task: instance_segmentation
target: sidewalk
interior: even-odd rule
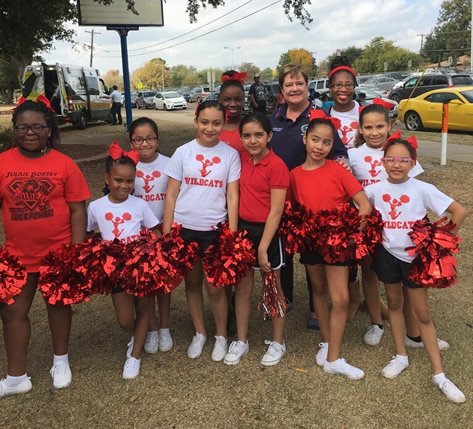
[[[457,161],[473,163],[473,146],[460,144],[447,143],[447,161]],[[424,140],[418,140],[418,155],[421,157],[427,157],[435,159],[440,162],[441,143]]]

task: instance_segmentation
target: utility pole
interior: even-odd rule
[[[91,42],[89,46],[90,50],[90,67],[94,66],[93,65],[93,57],[94,39],[94,34],[103,34],[101,33],[95,32],[94,28],[93,27],[92,31],[84,31],[87,33],[91,33]]]
[[[421,41],[420,52],[421,54],[423,47],[424,36],[426,36],[426,34],[418,34],[416,35],[421,37]]]
[[[470,51],[470,71],[473,72],[473,0],[472,1],[471,7],[472,5],[471,13],[472,11],[471,20],[471,27],[470,34],[471,32]]]

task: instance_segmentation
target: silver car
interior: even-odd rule
[[[155,109],[171,110],[176,109],[187,109],[187,103],[182,95],[175,91],[168,91],[166,92],[159,92],[155,95],[153,100]]]
[[[136,100],[135,99],[136,106],[138,109],[143,108],[147,109],[149,108],[153,108],[155,107],[154,102],[154,96],[156,95],[157,91],[141,91],[137,93]]]

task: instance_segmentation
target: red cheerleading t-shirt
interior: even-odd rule
[[[239,206],[239,217],[244,220],[251,222],[266,222],[268,216],[271,208],[271,189],[287,189],[289,186],[289,172],[284,162],[271,150],[268,154],[255,165],[251,156],[247,151],[240,153],[241,157],[240,193]]]
[[[313,170],[305,170],[300,166],[293,169],[290,173],[290,198],[310,209],[315,213],[323,209],[333,209],[338,205],[349,201],[352,197],[363,189],[360,183],[351,173],[334,161],[326,159],[324,164],[320,167]]]
[[[5,247],[12,255],[17,256],[29,272],[37,272],[42,261],[49,251],[55,250],[60,244],[70,242],[72,237],[71,228],[71,215],[68,203],[84,201],[90,197],[90,192],[86,181],[82,173],[73,160],[57,151],[53,150],[38,158],[30,158],[23,156],[16,147],[0,154],[0,198],[2,206],[2,216],[6,240]]]
[[[221,133],[219,137],[219,139],[227,144],[236,150],[240,153],[244,152],[246,150],[245,149],[240,137],[239,129],[238,127],[232,130],[226,130],[224,129]]]

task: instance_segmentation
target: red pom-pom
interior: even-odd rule
[[[217,243],[210,246],[206,251],[202,259],[202,264],[207,276],[208,282],[215,287],[230,286],[238,284],[256,262],[254,246],[252,242],[246,236],[246,231],[231,231],[226,223],[220,226],[220,234]]]
[[[84,301],[88,301],[91,294],[87,284],[88,283],[84,275],[76,269],[82,248],[82,244],[63,244],[57,249],[47,255],[39,269],[39,275],[38,286],[43,296],[49,304],[53,305],[59,303],[66,305],[76,304]]]
[[[362,239],[357,245],[354,258],[358,263],[366,256],[374,253],[375,246],[383,241],[383,222],[381,213],[377,209],[373,209],[372,213],[368,216],[364,217],[361,221],[366,223],[362,231]]]
[[[160,291],[168,293],[178,286],[184,276],[194,267],[197,247],[195,242],[187,246],[179,235],[180,227],[174,227],[169,234],[159,238],[153,233],[149,231],[143,232],[141,238],[128,244],[126,250],[128,256],[122,275],[122,283],[126,292],[135,296],[148,296]]]
[[[78,261],[77,271],[82,274],[86,280],[86,284],[81,286],[84,288],[89,288],[93,294],[107,294],[111,293],[112,287],[121,283],[121,272],[123,268],[126,256],[124,243],[117,239],[110,241],[102,241],[99,237],[95,236],[80,245],[80,254]]]
[[[446,288],[455,285],[457,281],[456,267],[457,263],[453,255],[458,253],[461,239],[451,230],[456,226],[446,218],[443,218],[433,224],[427,220],[419,220],[415,222],[409,235],[415,246],[406,249],[410,255],[415,255],[415,258],[411,264],[409,279],[415,283],[426,288]]]
[[[6,249],[0,247],[0,303],[12,304],[16,296],[20,294],[23,288],[26,283],[27,273],[24,266],[19,262],[18,258],[11,255],[9,253]]]
[[[279,231],[283,239],[286,253],[289,254],[300,253],[310,249],[310,242],[314,234],[314,229],[316,221],[312,212],[308,210],[302,205],[292,204],[286,200],[285,207],[280,226]]]
[[[284,317],[286,312],[286,301],[284,296],[278,287],[278,280],[276,275],[273,270],[267,272],[261,271],[262,279],[262,292],[260,300],[257,305],[257,310],[262,311],[265,319],[271,319]]]

